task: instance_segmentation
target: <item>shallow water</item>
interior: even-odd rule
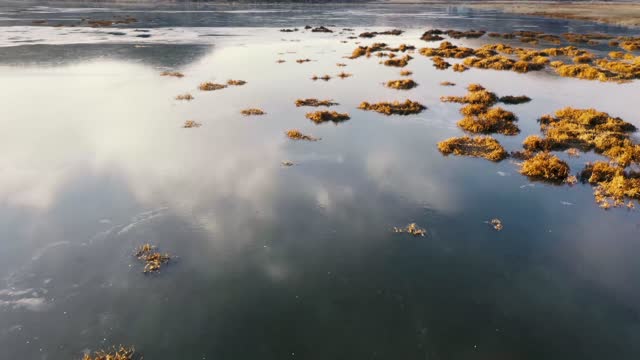
[[[0,226],[0,359],[77,359],[83,351],[131,343],[148,359],[401,359],[634,359],[640,355],[638,211],[598,209],[590,185],[560,186],[533,183],[518,173],[517,164],[440,155],[436,142],[463,133],[456,127],[459,105],[439,102],[439,96],[465,94],[464,86],[476,82],[501,95],[529,95],[533,102],[505,107],[517,114],[522,133],[514,137],[496,136],[508,150],[516,150],[525,136],[538,133],[537,117],[566,106],[598,108],[640,126],[636,103],[640,83],[616,84],[560,78],[548,71],[525,74],[473,69],[463,73],[435,70],[430,60],[416,53],[408,67],[419,86],[407,92],[384,88],[382,82],[399,78],[399,69],[380,66],[376,57],[345,60],[358,42],[425,45],[418,36],[431,27],[500,30],[538,29],[552,33],[598,31],[626,35],[626,29],[575,22],[473,12],[460,7],[388,6],[263,6],[255,8],[212,5],[147,7],[140,22],[118,30],[133,35],[136,28],[148,29],[151,38],[95,35],[115,29],[90,29],[61,35],[78,29],[31,25],[33,19],[109,18],[114,14],[129,14],[141,8],[99,5],[100,9],[43,7],[2,5],[0,26],[37,45],[20,45],[0,32],[0,123]],[[281,33],[278,28],[308,24],[354,27],[354,32],[396,26],[409,30],[401,36],[339,42],[351,34]],[[345,123],[315,125],[303,116],[313,108],[295,108],[295,98],[331,98],[341,104],[333,109],[352,115]],[[356,109],[361,101],[406,99],[420,101],[429,109],[418,115],[389,117]],[[178,257],[158,274],[146,275],[133,255],[135,247],[148,241]],[[245,86],[204,93],[196,89],[201,81],[223,82],[230,78],[249,81]],[[392,233],[391,228],[412,222],[428,229],[426,238],[415,238]],[[317,142],[291,142],[283,133],[292,127],[323,139]],[[354,74],[349,78],[313,82],[310,77],[344,71]],[[560,153],[576,173],[594,154],[572,158]],[[243,118],[240,109],[260,106],[268,115]],[[498,233],[485,223],[498,216],[505,228]],[[158,76],[166,69],[183,71],[183,79]],[[195,130],[179,127],[190,118],[203,124]],[[172,99],[187,91],[196,98],[189,103]],[[454,42],[478,47],[489,38]],[[454,88],[437,85],[445,80],[458,83]],[[291,160],[297,165],[283,168],[282,160]],[[298,58],[311,58],[313,62],[296,64]]]

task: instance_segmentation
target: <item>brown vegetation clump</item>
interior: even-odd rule
[[[297,59],[296,62],[300,64],[307,62],[313,61],[310,59],[306,58],[304,59]]]
[[[491,137],[487,136],[479,136],[473,137],[466,136],[462,137],[455,137],[447,139],[438,143],[438,150],[445,155],[453,154],[459,156],[464,156],[481,157],[494,162],[500,161],[507,157],[508,154],[498,141]]]
[[[384,65],[386,66],[403,67],[407,65],[410,59],[411,61],[412,57],[408,55],[406,55],[400,58],[392,58],[384,61]]]
[[[286,60],[280,59],[279,59],[275,62],[278,63],[282,63],[286,62]]]
[[[314,122],[314,123],[319,124],[330,121],[336,124],[351,119],[347,113],[339,113],[335,111],[330,111],[324,110],[322,111],[317,111],[308,113],[304,116]]]
[[[176,71],[164,71],[159,75],[163,76],[167,76],[180,78],[184,77],[184,74],[180,72]]]
[[[338,105],[338,103],[336,103],[331,100],[320,100],[313,98],[310,98],[306,99],[297,99],[295,103],[296,107],[307,106],[317,107],[321,106],[325,106],[330,107],[328,106]]]
[[[343,63],[336,63],[336,66],[341,67],[346,67],[347,65]]]
[[[143,271],[145,273],[150,273],[159,271],[162,265],[168,263],[171,258],[170,254],[162,254],[156,251],[156,247],[151,245],[147,243],[141,246],[136,250],[135,257],[144,262],[145,264]]]
[[[581,55],[573,57],[573,62],[577,64],[585,64],[590,63],[594,60],[595,56],[592,54],[584,54],[586,55]]]
[[[405,233],[418,237],[418,236],[423,237],[426,235],[426,230],[422,228],[418,227],[416,223],[411,223],[409,224],[403,228],[394,227],[392,232],[399,233]]]
[[[413,74],[413,72],[409,70],[401,70],[400,73],[401,76],[409,76]]]
[[[495,230],[500,231],[503,229],[503,225],[501,220],[497,218],[495,218],[491,220],[490,223]]]
[[[397,36],[402,34],[404,31],[397,29],[392,29],[394,30],[390,30],[381,32],[364,32],[359,35],[359,37],[364,38],[372,38],[378,35],[393,35]]]
[[[442,86],[455,86],[456,84],[452,82],[446,81],[444,81],[439,84]]]
[[[203,91],[213,91],[223,89],[227,87],[227,85],[214,83],[212,82],[204,82],[199,85],[199,89]]]
[[[358,108],[367,111],[375,111],[387,115],[397,114],[400,115],[405,115],[416,114],[422,112],[426,107],[419,103],[407,99],[405,102],[400,102],[396,101],[392,102],[382,102],[371,104],[367,102],[362,102]]]
[[[246,84],[246,81],[242,80],[228,80],[227,83],[227,85],[232,86],[241,86]]]
[[[441,70],[446,70],[449,66],[450,68],[451,64],[447,62],[442,58],[438,56],[435,56],[430,59],[433,61],[433,66],[438,69]]]
[[[329,81],[331,78],[332,77],[326,74],[321,77],[316,76],[318,75],[313,75],[311,78],[311,80],[315,81],[319,79],[326,81]]]
[[[421,40],[428,41],[437,41],[445,39],[441,36],[444,32],[442,30],[436,29],[425,31],[421,37]]]
[[[387,87],[397,89],[401,89],[406,90],[411,89],[417,86],[417,83],[415,82],[411,79],[399,79],[401,80],[396,80],[388,81],[386,84]]]
[[[640,49],[640,38],[637,39],[625,41],[619,44],[620,47],[625,50],[630,52],[635,51]]]
[[[245,116],[260,115],[265,115],[266,113],[262,110],[258,108],[249,108],[241,111],[241,114]]]
[[[485,88],[478,84],[470,84],[467,88],[469,92],[464,96],[445,96],[441,97],[441,101],[446,102],[451,102],[469,104],[481,104],[487,107],[494,105],[498,100],[498,98],[495,93],[485,90]]]
[[[445,58],[464,58],[470,56],[474,54],[474,50],[470,48],[463,47],[459,47],[447,41],[443,41],[437,48],[423,48],[419,50],[420,54],[430,57],[435,56],[439,56]]]
[[[311,137],[313,136],[303,134],[303,133],[296,129],[292,129],[285,132],[285,135],[289,138],[293,140],[300,140],[315,141],[319,140],[319,138]]]
[[[201,123],[199,123],[193,120],[186,120],[182,127],[185,128],[196,128],[201,126]]]
[[[520,173],[534,179],[543,180],[553,182],[561,182],[565,180],[569,174],[570,169],[566,162],[562,161],[557,157],[547,152],[540,152],[531,158],[524,161],[521,165]]]
[[[319,27],[314,28],[310,31],[314,32],[331,33],[333,33],[333,31],[323,26],[319,26]]]
[[[117,348],[113,348],[110,350],[101,350],[97,351],[92,354],[88,353],[83,356],[82,360],[134,360],[135,351],[133,347],[128,347],[120,346]]]
[[[640,174],[636,172],[625,172],[621,167],[612,165],[605,162],[599,161],[587,165],[580,174],[581,180],[586,181],[596,186],[594,193],[595,200],[602,208],[607,209],[611,207],[617,207],[625,205],[625,199],[640,200]],[[626,206],[630,208],[636,207],[633,202],[629,201]]]
[[[469,69],[468,67],[463,64],[459,63],[457,63],[453,65],[452,69],[456,72],[463,72]]]
[[[484,110],[475,114],[471,114],[458,121],[457,125],[464,130],[472,133],[481,134],[499,133],[505,135],[517,135],[520,131],[518,127],[514,122],[517,121],[517,117],[511,112],[498,107],[483,109],[482,105],[476,110]]]
[[[466,38],[478,38],[482,36],[487,32],[483,30],[472,30],[474,29],[466,31],[448,30],[444,33],[451,37],[455,39]]]
[[[342,79],[344,79],[352,76],[352,74],[344,72],[340,72],[342,73],[337,74],[337,78],[338,77]]]
[[[387,44],[383,43],[374,43],[374,44],[367,46],[359,46],[353,51],[351,56],[348,58],[353,59],[354,59],[358,58],[362,56],[370,56],[372,53],[387,50]]]
[[[175,99],[178,100],[183,100],[190,101],[194,99],[194,97],[189,93],[184,93],[186,94],[181,94],[176,96]]]
[[[499,102],[501,102],[505,104],[519,104],[526,103],[532,100],[527,96],[522,96],[503,96],[499,98]]]

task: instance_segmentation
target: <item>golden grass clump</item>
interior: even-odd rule
[[[456,84],[452,82],[448,81],[444,81],[439,84],[442,86],[455,86]]]
[[[633,172],[626,172],[620,167],[601,161],[596,161],[598,162],[587,164],[580,174],[580,179],[596,186],[594,193],[595,200],[602,208],[607,209],[611,207],[619,207],[625,205],[629,208],[635,207],[634,203],[630,201],[625,204],[626,199],[636,200],[640,200],[640,174]]]
[[[408,63],[412,58],[410,55],[406,55],[400,58],[391,58],[384,61],[383,63],[385,66],[402,67],[406,66]]]
[[[392,232],[399,233],[406,233],[412,235],[416,237],[424,237],[427,233],[425,229],[421,228],[415,223],[411,223],[409,224],[403,228],[394,227]]]
[[[400,72],[400,76],[410,76],[414,73],[412,71],[408,70],[401,70]]]
[[[241,86],[246,84],[247,82],[243,80],[233,80],[231,79],[227,81],[227,85],[232,86]]]
[[[322,106],[328,106],[326,107],[337,105],[339,104],[330,100],[320,100],[313,98],[308,98],[306,99],[297,99],[295,103],[296,107],[307,106],[317,107]]]
[[[194,99],[194,97],[189,93],[184,93],[186,94],[181,94],[176,96],[175,99],[178,100],[183,100],[190,101]]]
[[[388,81],[386,84],[387,87],[395,89],[401,89],[406,90],[411,89],[417,86],[418,84],[411,79],[399,79],[401,80],[396,80]]]
[[[333,111],[321,110],[323,111],[317,111],[308,113],[304,116],[317,124],[330,121],[336,124],[351,119],[347,113],[340,113]]]
[[[303,133],[296,129],[293,129],[286,131],[285,134],[289,139],[295,140],[299,140],[316,141],[320,139],[312,136],[303,134]]]
[[[353,51],[351,56],[348,58],[353,59],[354,59],[358,58],[362,56],[370,56],[373,52],[383,51],[387,49],[387,44],[383,43],[374,43],[374,44],[367,46],[359,46]]]
[[[185,128],[197,128],[201,126],[202,124],[197,122],[193,120],[186,120],[182,127]]]
[[[158,272],[162,266],[164,264],[168,263],[171,258],[170,254],[163,254],[156,251],[156,247],[151,245],[147,243],[137,248],[135,255],[138,259],[144,262],[145,264],[143,272],[146,273]]]
[[[421,40],[428,41],[437,41],[445,39],[441,36],[444,32],[442,30],[436,29],[425,31],[421,37]]]
[[[474,114],[469,115],[458,121],[457,125],[464,130],[472,133],[481,134],[499,133],[505,135],[517,135],[520,131],[518,127],[514,122],[517,121],[517,117],[511,112],[498,107],[493,107]],[[482,104],[477,109],[478,111],[482,110]]]
[[[592,54],[586,54],[584,55],[576,56],[572,59],[574,63],[579,64],[587,64],[593,62],[593,61],[595,58],[596,57]]]
[[[447,139],[438,143],[438,150],[445,155],[453,154],[459,156],[464,156],[481,157],[491,161],[498,162],[509,156],[505,150],[497,140],[489,136],[477,136],[473,137],[465,136],[463,137],[455,137]]]
[[[469,104],[481,104],[487,107],[494,105],[498,100],[498,98],[495,93],[487,91],[480,85],[476,84],[472,84],[468,86],[469,92],[464,96],[445,96],[441,97],[441,101],[446,102],[451,102]]]
[[[135,351],[133,347],[128,347],[120,346],[117,348],[113,348],[110,350],[101,350],[97,351],[92,354],[88,353],[83,356],[82,360],[134,360]]]
[[[636,39],[636,40],[629,41],[625,41],[619,44],[620,47],[625,50],[630,52],[635,51],[640,49],[640,39]]]
[[[260,115],[265,115],[266,113],[262,110],[258,108],[249,108],[241,111],[241,114],[245,116]]]
[[[474,49],[470,48],[463,47],[459,47],[447,41],[443,41],[437,48],[423,48],[419,50],[420,54],[430,57],[435,56],[439,56],[445,58],[464,58],[470,56],[474,54]]]
[[[503,96],[499,98],[499,102],[501,102],[505,104],[520,104],[529,102],[532,99],[527,96],[521,95],[523,96]]]
[[[392,102],[382,102],[371,104],[367,102],[362,102],[358,108],[367,111],[375,111],[382,114],[389,115],[396,114],[401,115],[405,115],[416,114],[422,112],[426,107],[419,103],[407,99],[405,102],[400,102],[396,101]]]
[[[468,67],[463,64],[459,63],[457,63],[453,65],[452,69],[456,72],[463,72],[469,69]]]
[[[569,174],[570,169],[566,162],[562,161],[557,157],[547,152],[540,152],[531,158],[524,161],[521,165],[520,173],[534,179],[543,180],[553,182],[561,182],[565,180]]]
[[[561,76],[566,77],[570,77],[582,79],[593,80],[607,81],[609,77],[606,73],[590,65],[586,64],[573,65],[567,64],[556,67],[556,72]]]
[[[433,66],[438,69],[441,70],[446,70],[449,66],[450,68],[451,64],[447,62],[441,57],[437,56],[435,56],[430,59],[433,61]]]
[[[227,87],[227,85],[214,83],[212,82],[204,82],[199,85],[199,89],[203,91],[213,91],[223,89]]]
[[[184,77],[184,74],[180,72],[176,71],[164,71],[159,75],[163,76],[167,76],[180,78]]]

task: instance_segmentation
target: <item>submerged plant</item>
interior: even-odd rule
[[[164,71],[159,75],[163,76],[167,76],[180,78],[184,77],[184,74],[180,72],[176,71]]]
[[[303,133],[296,129],[292,129],[285,132],[285,135],[289,138],[293,140],[300,140],[315,141],[319,140],[319,138],[311,137],[313,136],[303,134]]]
[[[214,83],[212,82],[204,82],[199,85],[199,89],[203,91],[213,91],[223,89],[227,87],[227,85]]]
[[[424,237],[427,233],[425,229],[421,228],[415,223],[411,223],[409,224],[403,228],[394,227],[392,232],[399,233],[405,233],[418,237],[418,236],[423,237]]]
[[[241,111],[241,114],[245,116],[258,115],[265,115],[266,113],[262,110],[258,108],[249,108]]]
[[[186,120],[182,127],[185,128],[196,128],[201,126],[202,124],[197,122],[193,120]]]
[[[140,260],[144,262],[145,264],[143,271],[145,273],[150,273],[159,271],[162,265],[168,263],[171,258],[170,254],[162,254],[156,251],[156,247],[151,245],[147,243],[139,247],[136,251],[135,256]]]
[[[339,113],[335,111],[330,111],[325,110],[321,111],[317,111],[308,113],[304,116],[317,124],[330,121],[336,124],[351,119],[347,113]]]
[[[426,107],[419,103],[407,99],[405,102],[400,102],[396,101],[392,102],[382,102],[371,104],[367,102],[362,102],[358,108],[363,110],[370,111],[375,111],[387,115],[396,114],[403,115],[416,114],[422,112]]]
[[[387,81],[386,86],[390,88],[407,90],[415,87],[418,85],[411,79],[399,79],[401,80],[397,80]]]
[[[98,350],[92,354],[88,353],[83,355],[83,360],[133,360],[135,355],[135,351],[133,347],[128,347],[120,346],[117,348],[115,347],[109,350]]]
[[[455,137],[447,139],[438,143],[438,150],[445,155],[454,154],[452,155],[464,156],[481,157],[494,162],[501,161],[509,155],[496,139],[488,136],[479,136],[473,137],[465,136],[463,137]]]
[[[178,100],[183,100],[190,101],[194,99],[194,97],[189,93],[184,93],[186,94],[181,94],[176,96],[175,99]]]
[[[338,103],[334,102],[331,100],[320,100],[313,98],[309,98],[305,99],[297,99],[295,103],[296,107],[307,106],[317,107],[321,106],[325,106],[329,107],[331,106],[338,105]]]

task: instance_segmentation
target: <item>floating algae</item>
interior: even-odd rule
[[[494,105],[498,100],[498,98],[495,93],[487,91],[485,88],[480,85],[476,84],[472,84],[467,87],[469,92],[464,96],[445,96],[441,97],[441,101],[446,102],[451,102],[469,104],[481,104],[487,107]]]
[[[297,59],[296,62],[300,64],[307,62],[311,62],[312,60],[307,58],[305,59]]]
[[[425,31],[421,37],[421,40],[428,41],[437,41],[445,39],[441,36],[444,32],[442,30],[436,29]]]
[[[214,83],[212,82],[204,82],[199,85],[199,89],[203,91],[213,91],[223,89],[227,87],[227,85]]]
[[[457,63],[453,65],[452,69],[456,72],[463,72],[469,69],[468,67],[463,64]]]
[[[444,81],[439,84],[442,86],[455,86],[456,84],[452,82],[446,81]]]
[[[145,263],[144,267],[143,272],[146,273],[158,272],[162,266],[164,264],[168,263],[171,258],[170,254],[162,254],[154,250],[157,248],[147,243],[139,247],[136,251],[135,255],[137,258]]]
[[[378,35],[392,35],[396,36],[401,35],[404,31],[398,29],[394,29],[392,30],[380,32],[364,32],[360,34],[359,33],[359,37],[364,38],[372,38]]]
[[[296,129],[292,129],[285,132],[285,135],[289,138],[293,140],[299,140],[316,141],[320,139],[307,135],[303,134],[303,133]]]
[[[477,136],[473,137],[465,136],[463,137],[453,137],[445,140],[438,143],[438,150],[445,155],[453,154],[459,156],[464,156],[481,157],[491,161],[498,162],[509,156],[505,150],[497,140],[489,136]]]
[[[426,107],[419,103],[407,99],[405,102],[400,102],[396,101],[392,102],[382,102],[371,104],[367,102],[362,102],[358,108],[363,110],[370,111],[375,111],[387,115],[396,114],[401,115],[405,115],[416,114],[422,112]]]
[[[401,70],[400,72],[400,76],[409,76],[413,74],[413,72],[409,70]]]
[[[83,356],[82,360],[133,360],[135,355],[135,351],[133,347],[128,347],[120,346],[117,348],[113,348],[109,350],[101,350],[97,351],[92,354],[88,353]]]
[[[362,56],[370,56],[372,53],[387,50],[387,45],[384,43],[374,43],[374,44],[367,46],[359,46],[353,51],[351,56],[348,58],[353,59],[354,59],[358,58]]]
[[[580,174],[581,180],[586,181],[595,186],[594,195],[596,203],[601,207],[607,209],[611,207],[619,207],[625,205],[629,208],[636,207],[631,200],[625,204],[626,199],[640,200],[640,173],[634,172],[627,172],[622,168],[602,161],[598,161],[587,165]]]
[[[342,79],[344,79],[352,76],[352,74],[344,72],[340,72],[342,73],[337,74],[337,78],[338,77]]]
[[[516,124],[513,122],[517,121],[517,117],[511,112],[503,109],[499,107],[495,107],[484,109],[483,105],[471,104],[472,108],[478,110],[474,113],[470,113],[456,123],[457,125],[464,130],[473,133],[489,134],[494,133],[499,133],[505,135],[517,135],[520,131]]]
[[[408,63],[412,58],[411,56],[407,55],[404,56],[400,58],[392,58],[384,61],[383,64],[386,66],[403,67],[407,65]]]
[[[591,109],[576,109],[568,107],[555,112],[555,116],[545,115],[539,119],[541,132],[546,136],[542,138],[534,135],[527,137],[523,144],[524,148],[531,151],[563,150],[574,148],[584,151],[592,150],[609,158],[624,168],[632,163],[640,163],[640,146],[631,142],[629,134],[636,130],[635,126],[619,118],[615,118],[606,113]]]
[[[306,99],[297,99],[295,103],[296,107],[307,106],[317,107],[322,106],[328,106],[326,107],[337,105],[339,104],[330,100],[320,100],[313,98],[308,98]]]
[[[228,80],[227,83],[227,85],[232,86],[241,86],[246,84],[247,82],[243,80]]]
[[[465,31],[449,30],[445,31],[445,34],[455,39],[466,38],[478,38],[483,36],[486,32],[487,31],[482,30],[476,30],[470,29],[472,30]]]
[[[450,68],[451,64],[447,62],[441,57],[437,56],[435,56],[430,59],[433,61],[433,66],[438,69],[441,70],[446,70],[449,66]]]
[[[176,71],[164,71],[159,75],[163,76],[167,76],[180,78],[184,77],[184,74],[180,72]]]
[[[401,89],[406,90],[411,89],[417,86],[417,83],[415,82],[411,79],[399,79],[401,80],[396,80],[388,81],[386,84],[387,87],[397,89]]]
[[[280,59],[279,59],[275,61],[277,62],[275,63],[282,63],[286,62],[286,60]]]
[[[265,115],[266,113],[262,110],[258,108],[249,108],[241,111],[241,114],[245,116],[260,115]]]
[[[201,123],[199,123],[195,121],[191,120],[186,120],[182,127],[185,128],[196,128],[201,126]]]
[[[319,124],[330,121],[336,124],[351,119],[347,113],[339,113],[335,111],[330,111],[324,110],[322,111],[317,111],[308,113],[304,116],[314,122],[314,123]]]
[[[319,26],[319,27],[314,28],[310,31],[315,32],[332,33],[333,33],[333,31],[323,26]]]
[[[558,157],[547,152],[541,152],[524,161],[521,165],[520,173],[534,179],[552,182],[563,182],[569,175],[570,169],[566,162],[562,161]]]
[[[176,96],[175,99],[178,100],[183,100],[190,101],[194,99],[194,97],[189,93],[184,93],[186,94],[181,94]]]
[[[491,220],[490,223],[495,230],[500,231],[503,229],[502,221],[500,219],[496,218],[495,218]]]
[[[474,54],[474,50],[471,48],[463,47],[459,47],[447,41],[443,41],[437,48],[423,48],[419,50],[419,54],[430,57],[437,56],[445,58],[464,58],[470,56]]]
[[[411,223],[409,224],[403,228],[394,227],[392,232],[399,233],[405,233],[418,237],[418,236],[423,237],[426,235],[426,230],[422,228],[418,227],[416,223]]]

